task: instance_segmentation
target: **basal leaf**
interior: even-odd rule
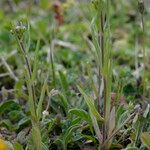
[[[91,97],[90,97],[78,86],[79,91],[80,91],[84,98],[86,102],[86,103],[88,106],[93,115],[95,116],[98,121],[102,121],[103,123],[104,120],[100,115],[96,109],[94,103],[94,102]]]

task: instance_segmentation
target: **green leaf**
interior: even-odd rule
[[[0,115],[2,115],[5,111],[9,109],[10,111],[12,109],[13,111],[15,107],[15,111],[17,108],[19,111],[20,108],[18,104],[12,100],[8,100],[10,101],[2,102],[0,105]]]
[[[64,138],[63,138],[66,146],[67,148],[68,140],[69,142],[72,136],[72,134],[75,129],[79,128],[79,126],[80,125],[76,124],[74,125],[73,125],[67,129],[64,135]]]
[[[34,58],[33,71],[32,76],[32,80],[33,82],[36,78],[38,67],[38,60],[39,62],[38,57],[38,53],[39,55],[38,51],[39,52],[40,40],[38,40],[36,46],[35,54]]]
[[[68,112],[69,104],[65,95],[63,94],[59,94],[60,100],[60,102],[64,109],[67,115]]]
[[[13,130],[14,130],[14,126],[13,125],[9,119],[4,119],[0,121],[0,125],[2,128],[2,126],[7,128],[8,129],[12,131]],[[17,129],[18,127],[17,125],[17,127],[15,126]]]
[[[95,116],[97,120],[103,122],[104,120],[100,115],[95,107],[94,103],[94,99],[93,101],[92,98],[86,95],[86,93],[78,86],[79,91],[80,91],[84,98],[86,102],[86,103],[88,106],[93,115]]]
[[[23,116],[24,118],[22,111],[18,110],[20,111],[16,110],[11,110],[8,114],[10,120],[16,122],[18,122]]]
[[[61,85],[65,93],[66,94],[67,94],[69,90],[69,86],[66,76],[63,72],[60,71],[59,74]]]
[[[22,128],[27,125],[31,123],[31,121],[29,117],[23,117],[18,123],[19,129],[21,127]]]
[[[70,141],[71,140],[73,131],[77,129],[78,127],[79,129],[79,125],[77,124],[75,124],[71,126],[63,133],[54,141],[54,143],[59,144],[61,144],[63,150],[66,150],[67,148],[67,146]]]
[[[73,114],[81,118],[89,123],[91,122],[91,120],[88,113],[82,109],[74,108],[72,109],[70,109],[68,113],[71,114]]]
[[[45,81],[41,91],[40,99],[39,100],[36,112],[39,120],[40,120],[42,113],[42,106],[44,99],[47,85],[47,81],[48,77]]]
[[[23,150],[23,148],[21,144],[17,143],[13,144],[13,146],[14,150]]]
[[[147,132],[143,132],[141,135],[141,140],[143,144],[149,148],[150,148],[150,134]]]
[[[15,94],[17,97],[21,97],[26,100],[28,99],[28,97],[26,93],[24,92],[23,91],[23,87],[25,83],[25,80],[21,79],[18,79],[20,80],[16,82],[18,83],[15,84]]]
[[[95,144],[97,142],[95,138],[94,137],[89,135],[85,135],[81,134],[81,136],[85,139],[93,141]]]
[[[120,115],[118,120],[117,123],[117,127],[120,127],[128,117],[129,115],[129,111],[128,110],[126,111],[122,114]]]
[[[98,123],[96,119],[96,118],[90,110],[90,115],[93,125],[95,132],[99,141],[99,143],[102,143],[102,135],[100,131]]]

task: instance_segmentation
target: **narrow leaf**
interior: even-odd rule
[[[91,122],[90,118],[87,112],[82,109],[74,108],[75,109],[70,109],[69,112],[70,113],[75,115],[81,118],[89,123]]]
[[[94,105],[94,101],[90,98],[92,97],[87,96],[83,90],[78,86],[79,91],[80,91],[84,98],[89,108],[92,113],[96,118],[98,121],[102,121],[103,123],[104,120],[100,115],[96,109]]]
[[[45,95],[47,84],[47,79],[46,79],[42,88],[41,94],[40,97],[37,108],[37,114],[39,120],[41,118],[42,110],[42,106]]]

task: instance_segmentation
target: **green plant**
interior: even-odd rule
[[[91,25],[91,29],[92,39],[93,43],[91,43],[92,47],[91,46],[93,54],[94,52],[94,57],[96,61],[98,76],[97,74],[98,82],[98,88],[96,92],[95,86],[92,86],[93,88],[94,93],[97,97],[97,107],[95,107],[94,100],[93,98],[85,93],[81,87],[77,87],[83,96],[88,106],[91,120],[96,134],[99,142],[99,148],[102,149],[108,150],[111,146],[113,139],[116,135],[123,127],[126,124],[135,116],[137,112],[134,109],[133,113],[129,107],[128,109],[130,110],[126,111],[124,110],[118,114],[119,119],[117,121],[116,115],[118,112],[120,108],[115,105],[120,103],[116,99],[113,105],[111,97],[112,79],[112,67],[113,61],[112,63],[111,44],[110,22],[110,2],[109,0],[105,1],[101,0],[94,0],[91,2],[93,2],[95,9],[95,14],[92,21]],[[90,80],[92,80],[92,76],[90,70],[89,73]],[[122,117],[124,117],[123,121]],[[120,94],[119,92],[118,95]]]
[[[27,86],[28,94],[28,102],[29,106],[30,114],[32,125],[32,137],[34,144],[35,149],[40,150],[42,150],[42,140],[40,128],[40,122],[42,111],[42,103],[45,95],[46,87],[46,80],[43,86],[40,98],[38,103],[35,93],[35,87],[34,82],[36,77],[37,65],[37,52],[39,48],[39,40],[37,43],[36,52],[36,56],[34,62],[33,68],[32,70],[30,59],[25,48],[23,41],[23,35],[26,29],[26,27],[22,25],[21,21],[17,26],[12,27],[12,30],[11,30],[15,37],[18,45],[19,51],[21,54],[24,60],[26,65],[25,68],[26,75],[25,77]],[[29,49],[29,44],[28,47]],[[30,45],[30,42],[29,43]]]
[[[110,2],[109,0],[105,1],[101,0],[94,0],[96,1],[92,1],[95,8],[95,15],[92,21],[91,27],[92,33],[93,44],[95,56],[96,61],[98,70],[98,89],[97,91],[98,95],[97,102],[98,100],[98,105],[97,109],[100,115],[101,111],[104,117],[104,122],[102,125],[103,130],[102,133],[97,129],[99,129],[99,125],[97,124],[96,130],[95,132],[99,131],[98,133],[102,136],[100,141],[99,141],[101,145],[103,144],[110,135],[113,130],[114,129],[110,129],[109,122],[111,110],[110,111],[111,103],[111,94],[112,74],[112,69],[111,50],[110,30],[110,11],[109,13],[110,6]],[[103,149],[108,149],[110,144],[108,143],[103,145]],[[89,106],[90,110],[94,106]],[[112,113],[113,117],[113,121],[115,119],[113,114]],[[80,88],[80,92],[83,93],[83,90],[82,92]],[[93,125],[96,120],[94,121],[93,119]],[[85,99],[87,99],[85,96],[84,94]],[[94,113],[93,116],[95,116]]]

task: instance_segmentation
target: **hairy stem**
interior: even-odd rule
[[[26,66],[27,66],[27,70],[29,75],[30,81],[32,77],[32,71],[30,62],[27,55],[22,41],[18,39],[20,38],[16,37],[17,39],[18,44],[21,51],[25,60]],[[35,111],[36,105],[35,96],[35,92],[33,82],[31,86],[33,100],[34,108],[35,113],[34,111],[35,115],[36,113],[36,109]]]

